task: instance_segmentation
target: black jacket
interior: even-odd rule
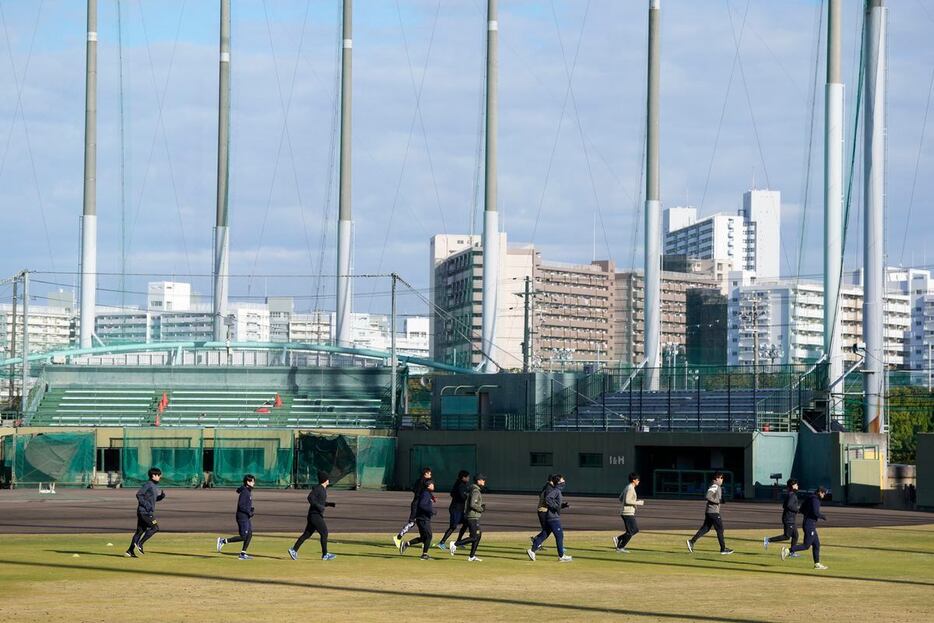
[[[826,516],[821,511],[821,501],[819,497],[816,493],[811,493],[802,505],[800,511],[804,518],[804,523],[815,523],[818,519],[822,519],[826,520]]]
[[[415,512],[415,518],[426,518],[430,519],[435,513],[433,506],[433,497],[432,492],[427,489],[423,489],[419,496]]]
[[[307,498],[310,504],[309,515],[318,515],[323,516],[327,503],[327,488],[319,484],[312,488]]]
[[[254,511],[252,496],[252,489],[245,485],[243,485],[237,489],[239,495],[236,513],[238,519],[243,518],[252,518]]]
[[[154,515],[156,502],[160,501],[166,496],[154,481],[149,480],[141,486],[136,495],[138,502],[137,513],[143,515]]]
[[[783,525],[794,524],[796,520],[796,515],[800,509],[800,501],[795,490],[788,490],[783,497],[783,506],[782,521]]]
[[[547,519],[550,520],[560,519],[561,511],[564,505],[562,491],[562,487],[554,486],[546,490],[544,497],[544,504],[547,509]]]
[[[463,511],[471,489],[471,485],[458,479],[453,486],[450,493],[451,498],[452,498],[449,509],[453,511],[458,510]]]

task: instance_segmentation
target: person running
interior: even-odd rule
[[[465,507],[471,489],[469,472],[465,470],[460,470],[450,492],[451,500],[449,508],[449,525],[437,546],[442,550],[447,547],[446,542],[449,537],[460,527],[460,531],[457,540],[462,539],[467,527],[467,525],[464,519]]]
[[[789,548],[783,547],[781,551],[781,557],[783,561],[791,554],[811,548],[815,570],[826,570],[828,567],[820,563],[820,541],[817,529],[817,520],[826,520],[826,516],[821,511],[821,501],[826,495],[825,487],[819,487],[816,492],[810,494],[801,507],[800,511],[804,518],[803,522],[804,542],[793,546]]]
[[[564,502],[562,493],[566,481],[562,474],[556,474],[552,476],[551,486],[545,493],[543,502],[547,513],[545,528],[533,540],[531,548],[527,550],[527,554],[532,561],[536,561],[536,552],[540,549],[541,545],[550,535],[554,535],[556,543],[559,562],[572,562],[572,557],[565,554],[563,542],[563,531],[561,523],[561,510],[570,507],[568,503]]]
[[[640,482],[640,477],[638,473],[634,472],[629,474],[629,483],[620,496],[620,501],[622,502],[621,515],[625,528],[625,532],[613,538],[614,545],[617,552],[626,553],[630,553],[625,547],[629,542],[639,531],[635,516],[636,512],[636,507],[644,505],[644,501],[637,498],[636,489]]]
[[[322,553],[322,560],[327,561],[335,559],[336,555],[328,552],[327,542],[328,538],[328,529],[323,516],[326,508],[337,506],[332,502],[327,502],[327,489],[329,485],[329,473],[319,470],[318,475],[319,484],[314,486],[308,496],[309,508],[305,530],[298,538],[292,548],[287,551],[292,560],[298,560],[298,551],[304,542],[316,532],[319,534]]]
[[[431,519],[436,513],[433,506],[435,500],[433,493],[435,486],[433,481],[429,479],[424,484],[424,488],[421,492],[416,506],[414,519],[420,536],[407,542],[403,541],[399,548],[400,554],[404,554],[409,546],[421,544],[422,548],[421,560],[430,560],[431,558],[428,553],[431,543],[432,538]]]
[[[792,548],[798,543],[798,531],[796,527],[796,515],[799,511],[800,507],[800,502],[797,496],[799,485],[796,479],[792,478],[787,481],[787,490],[783,497],[782,509],[783,507],[782,518],[783,534],[771,537],[764,537],[763,542],[763,548],[767,550],[769,543],[785,541],[790,539],[790,545]],[[796,552],[792,557],[797,557],[799,556]]]
[[[238,536],[217,539],[217,551],[221,553],[223,545],[230,543],[243,542],[238,559],[243,560],[249,560],[253,558],[246,553],[252,538],[252,530],[251,519],[254,513],[252,493],[255,483],[255,478],[251,473],[244,476],[242,486],[237,489],[239,496],[235,517],[238,529]]]
[[[729,555],[734,553],[732,549],[727,548],[725,544],[723,527],[720,512],[720,507],[722,503],[722,488],[724,477],[723,472],[716,472],[706,494],[705,517],[704,523],[694,536],[686,541],[688,550],[692,553],[694,544],[712,528],[715,529],[720,549],[720,555]]]
[[[148,479],[135,494],[138,502],[137,513],[137,526],[129,547],[125,554],[128,557],[136,557],[145,554],[143,545],[159,530],[158,522],[155,518],[155,507],[157,502],[165,499],[165,494],[158,485],[161,479],[162,473],[158,467],[154,467],[148,470]]]
[[[421,494],[425,487],[425,484],[432,478],[432,472],[431,468],[426,466],[421,469],[421,475],[417,481],[413,484],[413,498],[410,504],[410,513],[406,523],[398,533],[393,538],[394,545],[399,549],[402,544],[402,539],[409,530],[416,525],[416,510]]]
[[[450,545],[450,553],[453,557],[457,549],[471,544],[468,562],[483,562],[476,555],[477,549],[482,536],[482,532],[479,525],[480,518],[486,509],[482,499],[482,491],[486,483],[486,477],[479,473],[474,476],[474,483],[470,488],[464,511],[466,527],[469,531],[469,538],[460,538]]]
[[[543,532],[547,530],[547,508],[544,501],[547,493],[553,486],[552,482],[554,475],[550,474],[545,484],[542,488],[539,495],[537,510],[537,516],[539,521],[540,529]],[[545,547],[542,543],[536,551],[544,551]],[[535,535],[529,536],[530,542],[534,543]]]

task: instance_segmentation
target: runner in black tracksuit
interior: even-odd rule
[[[144,554],[143,545],[160,529],[154,515],[156,502],[163,500],[166,494],[157,486],[163,474],[159,468],[153,467],[148,472],[149,480],[141,486],[136,495],[138,503],[137,514],[137,527],[130,544],[125,554],[128,557],[137,557],[137,554]]]
[[[783,560],[791,554],[811,548],[815,570],[826,570],[828,568],[820,563],[820,540],[817,531],[817,523],[818,519],[827,520],[826,516],[821,511],[821,501],[827,493],[825,487],[819,487],[817,491],[809,496],[802,505],[800,511],[804,518],[803,525],[804,543],[795,545],[791,548],[782,548],[781,556]]]
[[[431,543],[432,538],[431,519],[436,513],[433,506],[434,502],[434,482],[428,479],[420,495],[416,506],[415,517],[415,523],[419,532],[419,536],[407,542],[402,542],[399,549],[401,554],[405,553],[409,546],[422,544],[422,553],[420,557],[423,561],[431,559],[428,553]]]
[[[410,504],[410,513],[406,523],[398,533],[393,538],[394,546],[401,547],[402,543],[402,539],[409,530],[416,525],[415,519],[416,517],[416,508],[422,492],[427,482],[431,480],[432,472],[430,467],[423,467],[421,470],[421,477],[413,484],[413,498]]]
[[[465,524],[470,533],[469,538],[463,538],[463,532],[457,541],[450,546],[450,553],[453,557],[458,549],[467,545],[471,545],[468,562],[483,562],[475,555],[483,534],[479,524],[480,519],[486,508],[482,498],[482,489],[485,485],[485,475],[477,473],[474,478],[474,483],[470,488],[467,500],[464,507]]]
[[[725,476],[720,472],[715,472],[712,482],[706,493],[705,518],[704,522],[692,538],[688,539],[686,543],[689,551],[693,553],[693,545],[711,529],[715,529],[720,549],[720,554],[725,555],[733,554],[733,550],[725,546],[724,533],[720,510],[722,502],[722,487]]]
[[[543,487],[540,492],[537,509],[537,515],[539,522],[541,532],[547,531],[547,519],[548,513],[545,504],[545,498],[548,491],[553,486],[552,481],[555,475],[551,474]],[[544,545],[540,545],[537,551],[542,551],[545,549]],[[529,537],[530,541],[534,542],[536,537],[534,535]]]
[[[796,516],[799,511],[800,506],[800,502],[797,496],[798,486],[798,481],[792,478],[787,481],[787,490],[783,498],[783,507],[782,518],[783,534],[771,537],[765,537],[763,541],[763,546],[766,550],[771,542],[780,542],[790,539],[790,546],[793,547],[798,543],[798,531],[796,527]],[[796,553],[793,557],[797,557]]]
[[[469,482],[470,479],[469,472],[465,470],[461,470],[450,491],[451,501],[449,508],[449,525],[437,546],[441,549],[445,549],[447,539],[452,535],[454,531],[460,528],[458,539],[462,539],[467,524],[464,518],[465,514],[465,506],[471,486]]]
[[[563,529],[561,523],[561,511],[570,506],[563,499],[562,491],[565,484],[565,478],[560,474],[552,475],[551,486],[545,490],[543,502],[547,515],[545,528],[533,540],[531,548],[526,551],[532,561],[536,561],[536,552],[540,549],[541,545],[550,535],[554,535],[556,543],[559,562],[572,562],[572,557],[565,554],[563,542]]]
[[[252,530],[251,519],[254,513],[252,491],[255,484],[255,476],[248,474],[243,477],[243,485],[236,490],[239,495],[237,508],[235,517],[238,529],[238,537],[217,538],[217,551],[221,552],[223,545],[228,543],[243,542],[239,556],[239,560],[249,560],[253,558],[246,553],[252,538]]]
[[[327,501],[327,488],[329,484],[329,476],[328,472],[318,471],[319,484],[313,487],[308,496],[308,500],[310,505],[305,529],[288,553],[292,560],[296,560],[298,556],[298,551],[304,542],[316,532],[319,534],[322,552],[322,560],[329,561],[337,557],[333,554],[328,552],[327,544],[328,536],[328,529],[323,517],[326,507],[336,507],[335,503]]]

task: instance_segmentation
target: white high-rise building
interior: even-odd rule
[[[746,191],[743,196],[743,208],[735,215],[718,213],[698,220],[696,207],[677,207],[664,210],[663,215],[664,246],[666,255],[684,255],[693,258],[728,261],[734,271],[754,271],[762,278],[775,279],[779,277],[780,265],[780,223],[781,203],[779,191],[757,190]]]
[[[148,287],[147,308],[154,311],[187,311],[191,309],[192,303],[191,285],[189,283],[164,281],[160,282],[149,282]]]

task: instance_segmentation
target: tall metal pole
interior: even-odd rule
[[[827,77],[825,99],[825,154],[824,181],[825,185],[824,236],[824,344],[824,351],[828,358],[828,385],[843,375],[840,311],[841,306],[840,289],[842,263],[843,169],[844,147],[844,86],[842,82],[841,55],[842,0],[828,0]],[[831,398],[830,404],[834,415],[839,414],[842,409],[842,401],[836,401]]]
[[[528,373],[531,354],[531,339],[530,316],[531,282],[531,277],[525,276],[524,303],[524,331],[522,348],[523,362],[523,372]]]
[[[83,212],[82,219],[80,327],[80,347],[85,348],[91,347],[95,323],[97,260],[96,170],[97,106],[97,0],[87,0],[86,84],[84,180]]]
[[[16,357],[16,325],[17,303],[17,293],[18,279],[14,276],[13,283],[12,312],[11,341],[11,345],[10,358]],[[15,365],[11,365],[9,375],[9,401],[13,403],[15,380]]]
[[[646,183],[644,262],[644,341],[646,373],[649,391],[657,391],[659,387],[659,369],[661,286],[660,282],[661,258],[660,252],[661,246],[660,221],[661,212],[659,166],[659,101],[660,47],[660,0],[649,0],[648,62],[647,82]]]
[[[391,414],[394,418],[396,414],[397,402],[396,394],[397,392],[397,376],[396,378],[398,364],[396,340],[396,303],[397,273],[391,273],[391,307],[390,330],[390,348],[391,356],[390,360],[391,374]]]
[[[25,412],[28,395],[28,388],[27,383],[30,371],[29,360],[28,360],[30,351],[29,340],[29,275],[28,271],[23,271],[22,275],[23,281],[23,328],[22,351],[22,397],[20,411]]]
[[[351,188],[352,74],[352,0],[343,0],[341,92],[340,108],[341,116],[339,189],[339,213],[338,228],[336,304],[336,341],[338,346],[352,346],[352,307],[351,256],[352,232]]]
[[[864,365],[864,429],[868,432],[881,432],[884,401],[883,382],[885,373],[883,336],[884,316],[884,225],[885,179],[885,109],[886,87],[886,26],[887,10],[882,0],[868,0],[866,4],[865,80],[864,159],[865,208],[863,269],[864,277],[863,332],[866,347]]]
[[[229,201],[229,140],[230,118],[230,41],[231,31],[230,0],[220,0],[220,11],[218,143],[216,219],[215,229],[213,278],[214,282],[213,307],[213,324],[215,341],[223,341],[226,335],[225,321],[227,316],[229,285],[229,232],[228,223]]]
[[[499,273],[499,231],[497,201],[497,131],[498,37],[498,0],[487,0],[487,35],[485,127],[485,193],[483,230],[482,305],[481,337],[482,367],[484,372],[496,372],[496,367],[491,358],[495,335]]]

